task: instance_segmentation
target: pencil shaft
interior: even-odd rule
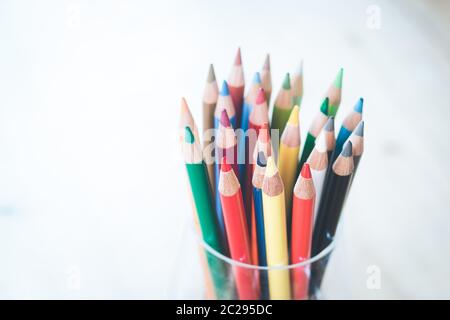
[[[259,265],[263,266],[267,266],[266,247],[265,235],[264,226],[264,216],[263,207],[262,190],[259,188],[253,188],[254,211],[255,215],[256,232],[257,236],[258,256]],[[260,273],[261,298],[265,300],[269,298],[268,275],[267,271],[263,270]]]

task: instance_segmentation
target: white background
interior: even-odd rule
[[[177,142],[177,128],[180,97],[186,97],[199,124],[201,117],[201,96],[209,62],[214,63],[219,81],[227,76],[237,47],[241,45],[247,81],[259,70],[268,51],[271,55],[275,95],[285,71],[293,71],[300,59],[304,59],[305,91],[301,114],[303,137],[326,89],[341,66],[345,68],[343,98],[337,120],[338,124],[360,96],[365,97],[366,149],[344,215],[343,232],[325,283],[329,297],[352,298],[450,298],[450,205],[449,128],[450,70],[449,1],[236,1],[11,1],[0,1],[0,298],[158,298],[177,297],[172,280],[183,275],[183,259],[197,259],[194,248],[181,240],[186,219],[191,216],[184,171]],[[366,286],[370,265],[380,269],[381,289],[372,290]],[[381,12],[379,29],[372,29],[367,9],[374,4]]]

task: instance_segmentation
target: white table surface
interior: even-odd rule
[[[345,67],[343,99],[337,120],[338,124],[360,95],[365,98],[366,148],[343,218],[343,231],[324,285],[329,298],[450,298],[450,205],[449,128],[450,70],[449,1],[302,1],[152,1],[27,1],[0,1],[0,298],[165,298],[178,296],[171,285],[177,269],[172,266],[183,255],[196,249],[181,242],[185,220],[190,217],[190,207],[177,140],[177,126],[180,96],[186,97],[198,122],[201,116],[200,102],[208,64],[213,61],[219,80],[227,76],[237,46],[241,46],[247,80],[261,67],[266,51],[271,53],[275,94],[278,89],[284,72],[293,70],[302,57],[305,65],[305,93],[302,109],[302,133],[303,137],[323,94],[339,67]],[[381,11],[380,30],[367,27],[367,7],[376,4]],[[380,270],[381,287],[375,290],[367,286],[371,265]]]

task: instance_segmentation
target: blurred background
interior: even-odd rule
[[[271,54],[274,93],[278,92],[284,72],[293,71],[303,58],[305,91],[301,114],[303,138],[326,90],[340,67],[345,68],[342,103],[337,119],[337,125],[361,95],[365,100],[366,141],[364,155],[345,209],[339,241],[324,283],[326,297],[359,299],[450,298],[450,168],[449,164],[450,0],[244,1],[14,1],[2,0],[0,6],[0,298],[74,298],[177,298],[179,293],[173,285],[187,260],[197,260],[196,248],[183,241],[191,211],[177,137],[177,128],[180,97],[186,96],[197,122],[201,123],[201,97],[209,63],[214,63],[218,80],[227,78],[237,47],[241,47],[247,82],[261,68],[266,52]]]

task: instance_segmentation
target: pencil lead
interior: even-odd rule
[[[185,128],[185,142],[191,144],[193,144],[195,142],[195,138],[191,130],[187,125]]]
[[[328,113],[329,99],[327,96],[322,103],[321,108],[320,106],[320,110],[324,115],[328,115]]]
[[[363,102],[364,102],[363,98],[360,98],[357,102],[354,107],[354,111],[360,113],[364,112],[363,111]]]
[[[361,120],[355,129],[354,132],[355,135],[362,137],[364,136],[364,122],[365,121]]]
[[[270,55],[268,54],[267,53],[263,67],[263,70],[270,70]]]
[[[231,126],[230,122],[229,117],[226,110],[224,109],[223,108],[220,119],[220,123],[223,127],[228,128]]]
[[[324,127],[326,131],[330,132],[333,131],[334,131],[334,117],[332,116],[330,116],[327,121]]]
[[[259,72],[255,72],[252,83],[255,84],[261,84],[261,79],[260,74]]]
[[[335,87],[340,89],[342,88],[343,72],[344,72],[343,68],[340,68],[340,69],[335,79],[334,84]]]
[[[283,81],[282,88],[286,90],[289,90],[291,88],[290,79],[290,74],[288,73],[287,72]]]
[[[305,162],[302,168],[301,172],[301,176],[306,179],[310,179],[312,178],[311,169],[310,171],[310,166],[309,164]]]
[[[272,156],[269,156],[267,160],[265,175],[265,176],[270,177],[271,177],[278,173],[278,169]]]
[[[341,153],[342,156],[344,157],[348,157],[352,156],[352,144],[350,140],[347,140]]]
[[[228,85],[225,79],[222,84],[222,87],[220,93],[221,96],[228,96],[229,94],[229,90]]]
[[[222,159],[222,162],[220,168],[221,166],[221,171],[224,172],[228,172],[232,170],[231,165],[230,165],[226,156],[225,155]]]
[[[257,105],[262,104],[266,101],[265,92],[263,88],[262,87],[258,89],[257,95],[255,101],[255,102]]]
[[[240,47],[238,47],[237,53],[235,58],[234,65],[238,66],[242,64],[241,51]]]
[[[299,124],[299,107],[296,105],[295,105],[292,110],[289,117],[287,124],[295,126]]]
[[[216,80],[213,64],[210,64],[209,70],[208,73],[207,82],[210,83],[214,82]]]
[[[265,152],[260,151],[259,153],[258,151],[257,160],[257,165],[260,167],[266,167],[267,163],[264,153]]]

